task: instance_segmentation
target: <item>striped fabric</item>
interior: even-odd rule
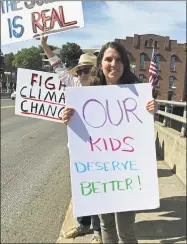
[[[154,48],[153,48],[151,61],[149,69],[149,74],[150,76],[149,81],[151,84],[153,88],[154,88],[154,87],[158,80],[158,73],[156,61],[156,54],[154,50]]]

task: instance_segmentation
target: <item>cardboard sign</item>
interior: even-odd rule
[[[17,80],[16,97],[15,110],[15,114],[24,116],[46,120],[58,122],[62,123],[61,119],[63,110],[65,107],[65,87],[63,83],[59,78],[57,74],[37,71],[25,69],[18,69]]]
[[[82,7],[82,1],[68,1],[46,0],[17,1],[8,1],[6,0],[1,2],[1,29],[3,32],[1,39],[3,45],[27,40],[39,37],[41,32],[47,35],[76,28],[83,27],[84,23]]]
[[[68,134],[70,157],[70,161],[72,192],[73,208],[74,216],[83,216],[108,213],[126,211],[153,209],[159,207],[159,198],[157,168],[154,133],[154,123],[153,114],[147,111],[145,107],[147,102],[152,99],[152,89],[150,84],[138,84],[134,85],[106,86],[73,88],[67,88],[66,93],[66,102],[69,107],[75,108],[75,113],[68,126]]]

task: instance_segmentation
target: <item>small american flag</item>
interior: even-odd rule
[[[154,50],[154,48],[153,48],[151,61],[149,69],[149,76],[150,74],[149,82],[150,82],[152,87],[154,88],[154,87],[158,80],[158,73],[156,61],[156,54]]]

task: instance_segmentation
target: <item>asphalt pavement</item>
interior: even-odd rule
[[[159,208],[151,210],[139,211],[136,212],[136,217],[135,224],[136,234],[139,244],[183,244],[187,244],[186,233],[186,187],[180,180],[172,171],[166,163],[158,157],[157,165],[158,171],[159,186],[160,206]],[[93,235],[92,231],[85,235],[76,237],[77,238],[65,239],[62,234],[65,233],[77,224],[73,215],[73,206],[72,202],[69,206],[57,243],[60,244],[90,243],[92,239]],[[124,223],[126,220],[124,218]]]
[[[87,235],[68,240],[63,238],[62,232],[69,229],[76,223],[72,215],[72,204],[69,205],[71,196],[70,184],[69,163],[67,144],[67,132],[66,128],[63,124],[18,116],[14,114],[14,101],[8,100],[1,100],[1,243],[89,243],[93,235]],[[166,163],[158,158],[158,168],[160,203],[160,208],[155,210],[137,212],[136,223],[137,236],[140,243],[186,243],[186,189],[184,185],[171,170]]]
[[[14,114],[14,101],[7,99],[1,99],[1,243],[56,243],[70,200],[71,196],[69,165],[69,161],[67,145],[67,131],[65,125],[59,123],[23,117]]]

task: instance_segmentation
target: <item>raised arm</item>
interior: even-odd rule
[[[40,39],[41,43],[41,45],[43,48],[49,60],[49,61],[55,72],[56,73],[58,74],[59,78],[65,85],[66,86],[81,86],[81,84],[78,78],[73,76],[67,69],[65,65],[59,57],[54,54],[52,50],[47,43],[48,37],[46,36],[45,38],[42,34]]]
[[[45,36],[45,38],[42,34],[41,39],[41,46],[42,46],[44,50],[46,55],[47,55],[48,59],[54,57],[55,56],[52,50],[48,45],[47,43],[48,37],[49,36]]]

